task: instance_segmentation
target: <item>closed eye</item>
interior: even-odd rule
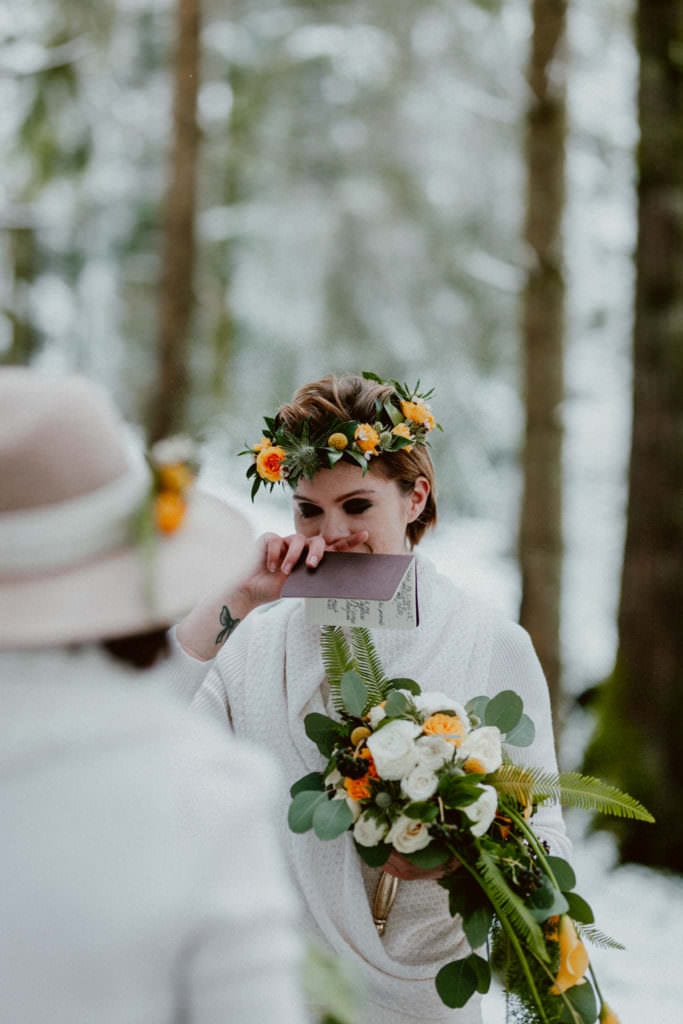
[[[359,515],[365,512],[372,507],[372,503],[370,501],[363,499],[351,499],[343,504],[343,508],[344,512],[350,515]]]
[[[298,502],[298,513],[304,518],[311,518],[321,514],[321,510],[319,507],[309,503],[303,502]]]

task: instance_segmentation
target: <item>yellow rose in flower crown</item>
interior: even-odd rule
[[[377,431],[369,424],[365,423],[360,425],[356,428],[355,435],[355,439],[358,446],[365,455],[378,455],[377,447],[380,442],[380,437]]]
[[[434,417],[428,405],[419,399],[414,401],[401,400],[400,404],[403,415],[406,419],[419,425],[424,426],[427,431],[431,431],[436,425]]]
[[[411,440],[412,436],[408,423],[402,422],[393,427],[392,432],[393,435],[403,438],[407,440]],[[409,452],[413,450],[414,444],[404,446],[403,451]]]
[[[268,437],[262,436],[261,440],[252,446],[252,452],[258,453],[267,448],[272,446],[272,442]]]
[[[577,935],[575,927],[569,915],[564,914],[560,917],[558,938],[559,942],[560,962],[558,972],[554,984],[550,990],[551,994],[560,994],[576,985],[585,983],[585,975],[589,965],[589,959],[585,947]]]
[[[259,450],[256,461],[256,466],[257,472],[261,478],[272,483],[276,483],[282,480],[283,474],[281,469],[286,457],[283,447],[269,445]]]

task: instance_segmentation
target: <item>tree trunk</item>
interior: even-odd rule
[[[637,11],[637,41],[640,58],[639,105],[640,131],[634,339],[633,427],[630,462],[628,519],[621,588],[617,665],[613,676],[603,688],[598,729],[585,758],[587,770],[598,770],[641,799],[657,818],[657,827],[618,822],[621,859],[683,871],[683,819],[677,810],[683,801],[683,759],[680,754],[683,726],[683,430],[683,68],[673,46],[683,37],[683,0],[640,0]]]
[[[534,0],[532,45],[528,73],[531,95],[526,127],[527,205],[525,240],[530,264],[524,289],[522,311],[524,379],[526,421],[523,460],[524,483],[519,538],[519,554],[522,577],[521,623],[530,633],[547,678],[556,722],[560,711],[560,614],[562,558],[562,457],[563,431],[561,405],[564,395],[563,349],[564,345],[564,288],[562,246],[562,223],[565,189],[565,156],[566,117],[564,40],[566,25],[566,0]]]
[[[173,139],[170,162],[170,175],[166,203],[159,308],[159,331],[158,336],[159,370],[158,385],[153,399],[150,423],[150,436],[153,441],[182,427],[189,388],[188,355],[188,330],[193,302],[193,277],[195,261],[195,201],[198,149],[197,102],[200,68],[200,0],[178,0],[178,37],[174,79]]]

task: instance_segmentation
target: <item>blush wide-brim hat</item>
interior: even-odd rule
[[[247,519],[222,501],[192,487],[182,524],[170,535],[158,533],[148,524],[152,542],[140,544],[140,518],[148,507],[152,475],[141,448],[103,391],[80,376],[51,377],[25,367],[0,369],[0,649],[20,649],[96,641],[140,633],[173,624],[206,595],[226,593],[250,572],[256,553]]]

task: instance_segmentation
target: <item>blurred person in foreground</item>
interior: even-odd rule
[[[70,1024],[213,1022],[300,1024],[304,1020],[297,980],[301,953],[295,933],[297,912],[270,820],[278,788],[273,765],[259,751],[192,715],[165,691],[194,685],[166,656],[166,629],[214,583],[238,582],[250,567],[252,543],[244,519],[217,500],[190,490],[181,463],[170,469],[165,504],[153,501],[159,482],[104,395],[80,377],[48,378],[25,368],[0,370],[0,870],[0,1022]],[[165,534],[156,533],[150,519],[155,507]]]
[[[313,571],[330,552],[396,555],[415,550],[425,531],[436,524],[435,473],[425,437],[435,424],[429,407],[416,392],[411,396],[395,382],[350,374],[306,383],[266,421],[266,435],[254,446],[248,475],[253,491],[284,483],[291,491],[294,531],[290,536],[263,535],[257,568],[236,588],[226,587],[222,600],[201,602],[178,626],[174,639],[185,649],[188,674],[194,677],[203,662],[206,673],[193,704],[236,734],[265,741],[279,760],[284,780],[291,785],[303,772],[325,771],[325,762],[306,733],[304,721],[309,713],[335,714],[320,654],[320,626],[307,622],[303,599],[278,600],[290,572],[300,560]],[[351,830],[331,844],[287,831],[285,801],[280,807],[280,824],[291,870],[306,910],[306,926],[330,949],[347,956],[367,985],[366,1007],[356,1024],[481,1024],[480,996],[474,996],[462,1010],[447,1009],[437,995],[433,981],[444,961],[465,956],[469,948],[460,920],[451,918],[445,893],[436,883],[444,869],[420,870],[394,849],[383,870],[401,880],[385,931],[378,933],[371,909],[381,870],[364,863],[355,851]],[[420,625],[404,630],[372,629],[373,640],[388,678],[429,679],[430,687],[463,704],[478,694],[492,696],[508,688],[518,691],[537,726],[536,739],[528,748],[528,763],[557,771],[547,684],[528,634],[520,626],[485,606],[438,572],[429,560],[416,554]],[[554,853],[566,856],[569,846],[560,808],[540,807],[533,827]]]

